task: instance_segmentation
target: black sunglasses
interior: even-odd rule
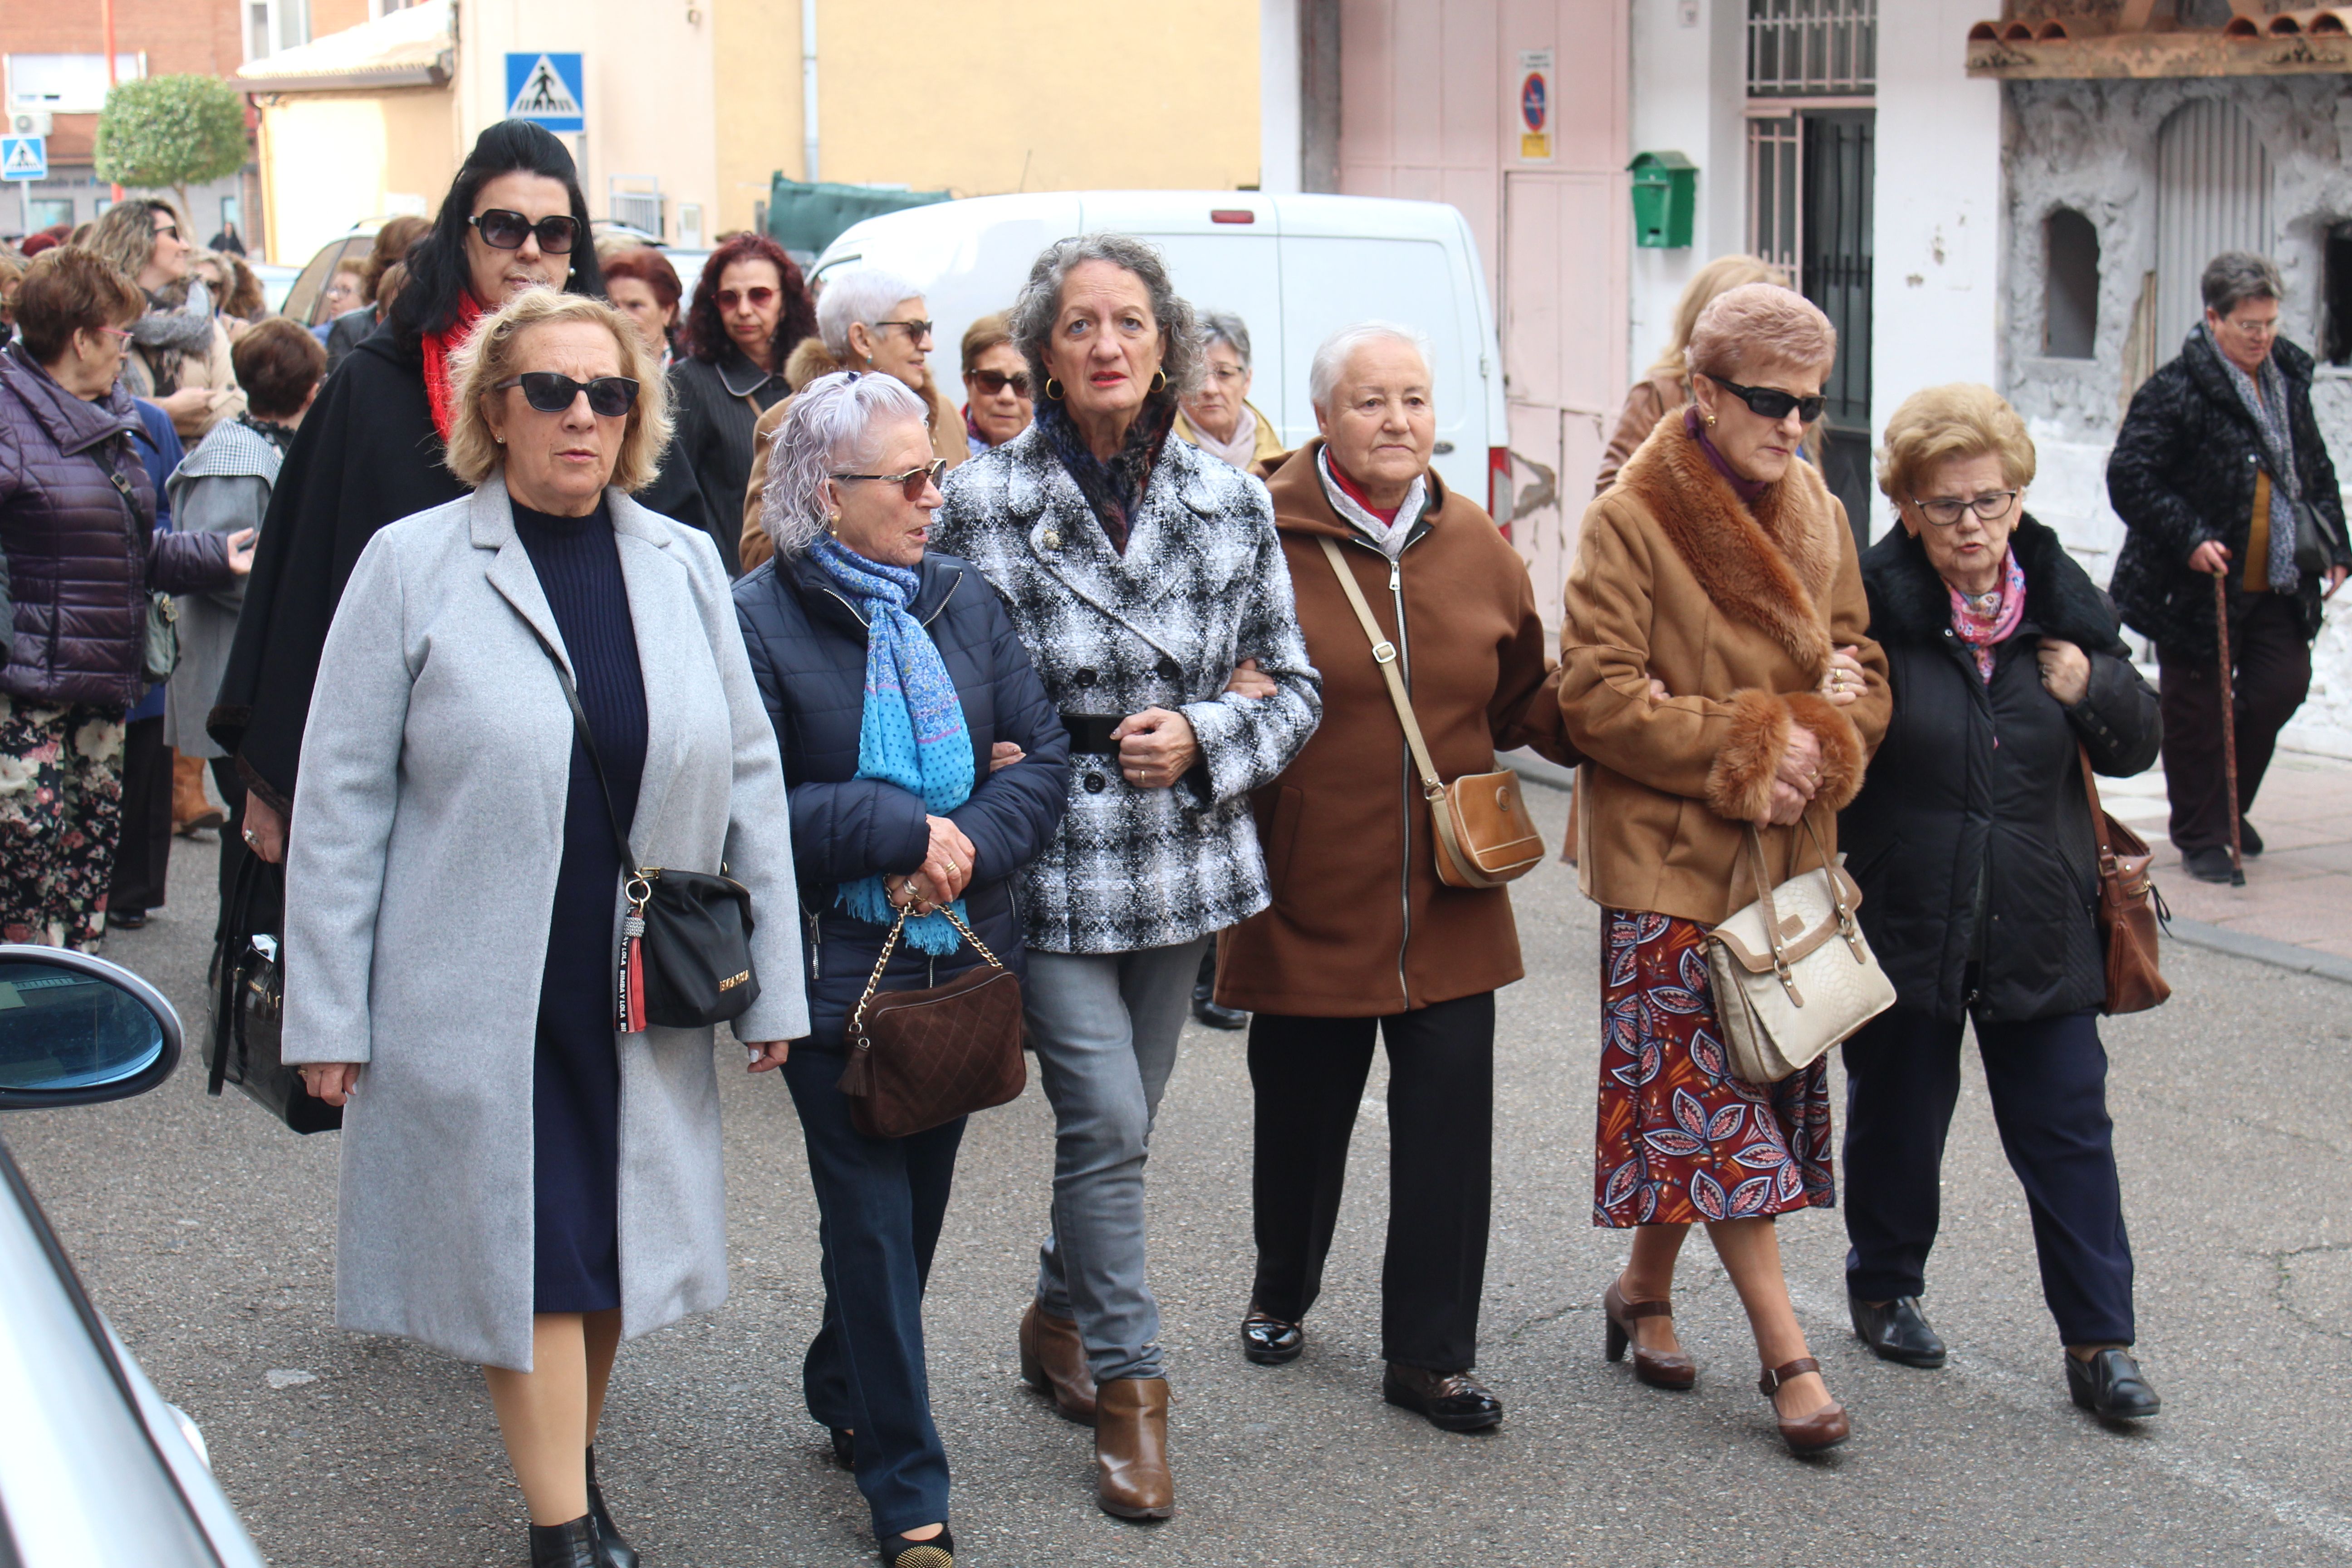
[[[868,480],[899,485],[906,499],[910,501],[919,501],[928,487],[937,483],[947,465],[945,459],[936,459],[929,463],[898,474],[883,475],[838,473],[829,476],[835,480]]]
[[[505,209],[488,209],[467,220],[478,230],[485,243],[495,248],[509,250],[520,249],[527,237],[536,233],[541,251],[552,255],[568,254],[572,248],[580,227],[576,219],[568,216],[551,216],[534,223],[521,213]]]
[[[1009,386],[1019,398],[1027,399],[1031,396],[1031,383],[1027,372],[1005,373],[990,368],[971,372],[971,379],[983,394],[992,395],[1003,391]]]
[[[1822,395],[1803,397],[1778,389],[1744,386],[1708,373],[1702,373],[1722,388],[1738,397],[1754,413],[1764,419],[1780,420],[1794,409],[1804,423],[1811,423],[1821,416],[1827,400]]]
[[[639,382],[623,376],[599,376],[583,383],[557,372],[524,373],[497,384],[498,391],[520,386],[530,407],[544,414],[562,414],[572,407],[576,398],[584,391],[592,413],[602,417],[622,417],[629,412],[639,392]]]

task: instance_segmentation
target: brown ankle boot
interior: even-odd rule
[[[1098,1505],[1117,1517],[1138,1520],[1170,1518],[1175,1512],[1172,1479],[1166,1455],[1167,1383],[1166,1379],[1115,1379],[1100,1384],[1097,1392],[1096,1448]]]
[[[1019,1346],[1023,1380],[1036,1392],[1053,1396],[1058,1412],[1069,1420],[1091,1426],[1097,1422],[1097,1391],[1076,1321],[1046,1314],[1033,1300],[1019,1325]]]
[[[209,802],[203,785],[207,764],[199,757],[173,754],[173,818],[174,833],[188,836],[201,829],[220,827],[227,820],[225,812]]]

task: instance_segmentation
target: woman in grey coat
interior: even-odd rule
[[[1267,879],[1246,795],[1285,769],[1319,721],[1319,679],[1307,660],[1265,487],[1171,434],[1178,404],[1198,380],[1202,355],[1192,307],[1175,295],[1157,251],[1127,236],[1099,235],[1059,241],[1041,255],[1012,313],[1014,337],[1043,395],[1030,428],[950,475],[932,543],[975,564],[1002,595],[1072,742],[1068,806],[1056,834],[1023,878],[1029,960],[1026,1026],[1057,1124],[1052,1229],[1021,1335],[1023,1375],[1074,1419],[1095,1425],[1098,1502],[1119,1518],[1162,1518],[1173,1512],[1158,1310],[1146,1279],[1142,1181],[1148,1142],[1204,948],[1215,932],[1267,905]]]
[[[595,1488],[592,1442],[618,1341],[720,1305],[726,1288],[719,1120],[710,1028],[616,1030],[613,998],[623,901],[620,822],[635,865],[728,872],[751,891],[756,999],[732,1024],[758,1071],[779,1065],[809,1026],[798,972],[793,863],[783,779],[717,553],[708,537],[634,503],[668,436],[664,383],[632,326],[602,300],[535,289],[486,319],[455,360],[448,464],[474,493],[383,527],[362,552],[329,632],[303,751],[288,863],[286,1054],[322,1099],[343,1105],[337,1295],[342,1327],[400,1335],[486,1366],[490,1395],[531,1516],[533,1564],[633,1565]],[[578,741],[557,657],[577,688],[593,752]]]

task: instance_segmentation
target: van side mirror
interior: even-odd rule
[[[88,954],[47,947],[0,944],[0,1109],[54,1108],[110,1101],[138,1096],[165,1080],[177,1067],[183,1047],[182,1025],[172,1005],[148,983],[120,966]]]

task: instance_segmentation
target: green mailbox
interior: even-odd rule
[[[1637,247],[1688,247],[1692,243],[1697,168],[1680,152],[1642,152],[1631,162],[1632,196]]]

